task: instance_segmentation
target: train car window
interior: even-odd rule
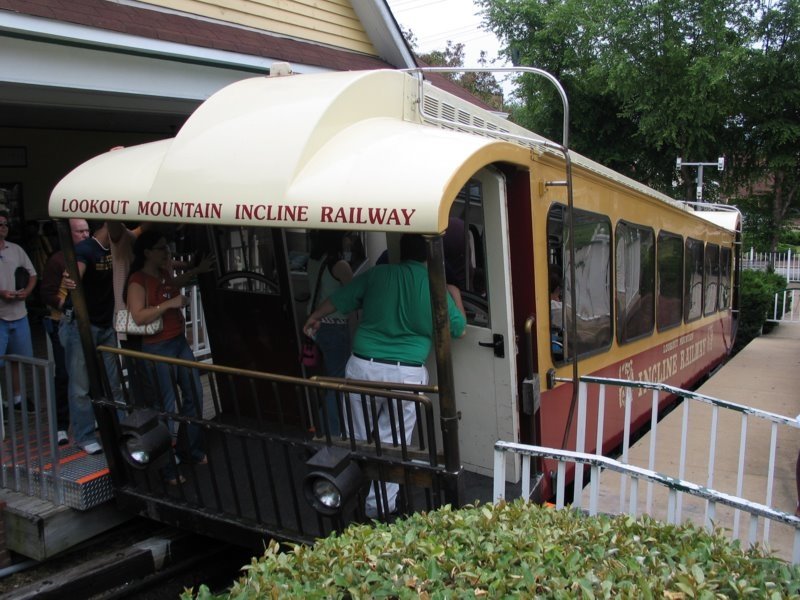
[[[654,233],[652,229],[620,221],[616,226],[615,247],[617,338],[620,343],[632,341],[652,332],[655,320],[655,242]]]
[[[720,250],[720,273],[719,296],[719,301],[718,310],[725,310],[729,309],[730,299],[731,273],[731,249],[723,246]]]
[[[657,326],[659,331],[679,325],[683,317],[683,281],[684,247],[682,236],[662,231],[658,234],[657,247],[657,285],[658,289],[657,300]]]
[[[706,246],[704,264],[704,278],[705,284],[704,307],[704,315],[708,315],[717,311],[718,304],[719,286],[720,267],[719,262],[719,245],[709,243]]]
[[[468,323],[475,326],[490,327],[489,294],[486,284],[486,258],[484,229],[483,192],[481,182],[472,179],[460,191],[451,207],[448,225],[443,241],[447,282],[455,285],[460,289]]]
[[[685,246],[684,293],[684,320],[688,322],[698,319],[702,314],[703,281],[704,261],[704,246],[702,241],[691,238],[687,238]]]
[[[577,349],[579,356],[591,354],[607,349],[611,343],[612,335],[611,304],[611,223],[606,216],[586,211],[576,210],[574,215],[575,251],[577,334]],[[560,362],[573,354],[573,341],[568,333],[572,330],[572,320],[569,254],[569,232],[566,207],[557,204],[552,206],[548,214],[547,233],[548,237],[549,277],[562,286],[561,301],[561,316],[558,315],[558,299],[551,297],[551,350],[554,361]]]
[[[280,287],[273,238],[273,229],[257,227],[236,227],[234,228],[217,228],[215,242],[217,246],[218,265],[220,276],[217,282],[220,287],[237,291],[275,295],[280,295]]]

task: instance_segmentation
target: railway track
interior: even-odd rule
[[[184,588],[198,586],[203,583],[218,591],[226,589],[238,577],[241,567],[250,561],[253,552],[208,538],[165,527],[143,519],[136,519],[130,523],[97,537],[54,559],[40,563],[0,580],[0,597],[10,600],[79,598],[90,600],[114,600],[124,598],[146,600],[175,599]]]

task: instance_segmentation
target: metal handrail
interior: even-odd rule
[[[738,511],[744,511],[765,519],[795,527],[792,564],[800,564],[800,518],[774,509],[766,505],[745,500],[741,498],[678,478],[671,477],[652,470],[631,465],[600,455],[499,441],[495,445],[493,500],[505,500],[505,454],[509,452],[521,455],[523,473],[530,473],[531,459],[553,459],[558,461],[556,484],[556,509],[564,509],[565,504],[566,463],[591,467],[589,515],[598,515],[600,477],[602,470],[613,471],[632,478],[631,500],[626,513],[636,517],[638,480],[646,480],[650,485],[657,484],[669,489],[669,505],[667,523],[680,524],[680,512],[674,509],[678,504],[678,494],[686,494],[703,499],[710,503],[724,504]],[[751,545],[757,542],[757,519],[751,519],[748,541]],[[521,498],[529,499],[532,491],[529,477],[522,483]],[[706,528],[710,530],[715,526],[707,521]]]
[[[774,297],[772,317],[766,319],[767,322],[778,323],[800,323],[800,310],[798,310],[798,303],[800,300],[800,289],[794,288],[788,288],[775,293]]]
[[[588,384],[599,385],[595,455],[602,455],[602,436],[606,399],[606,386],[614,386],[624,390],[624,420],[621,462],[627,464],[629,460],[633,397],[632,390],[637,389],[652,391],[650,419],[650,443],[647,469],[654,470],[657,441],[660,394],[664,393],[688,400],[703,403],[712,406],[706,487],[713,488],[714,482],[717,434],[720,408],[739,414],[741,419],[738,457],[736,467],[735,495],[742,498],[744,488],[748,422],[750,416],[769,423],[770,431],[768,471],[766,475],[765,505],[769,506],[772,501],[777,450],[778,426],[783,425],[793,429],[800,429],[800,423],[794,418],[724,400],[662,383],[592,376],[582,376],[579,388],[578,429],[575,451],[584,452],[587,441],[587,406],[589,401]],[[682,427],[677,478],[683,480],[686,468],[690,402],[683,402]],[[706,525],[715,519],[715,507],[713,503],[706,505],[705,519]],[[646,504],[648,513],[652,507],[653,491],[652,483],[648,483]],[[583,463],[576,463],[574,481],[583,481]],[[734,514],[733,529],[734,538],[738,536],[740,515],[738,511]],[[582,491],[581,486],[575,486],[574,504],[580,507]],[[626,482],[623,478],[620,482],[620,503],[626,494]],[[764,524],[763,538],[766,542],[769,538],[769,521]],[[679,518],[681,513],[681,499],[679,495],[676,510]],[[560,381],[570,381],[560,377]]]

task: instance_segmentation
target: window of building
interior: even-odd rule
[[[556,204],[549,210],[547,229],[548,241],[550,288],[560,285],[561,289],[560,299],[551,294],[551,347],[554,360],[561,361],[573,354],[573,344],[577,344],[578,355],[590,354],[606,348],[610,345],[612,337],[611,304],[611,227],[609,219],[602,215],[586,211],[576,210],[574,215],[577,334],[577,342],[571,340],[572,320],[569,245],[568,213],[565,206]]]
[[[719,247],[717,244],[706,244],[704,264],[704,281],[705,285],[704,306],[704,314],[708,315],[717,311],[719,290],[719,277],[720,273],[719,260]]]
[[[683,316],[683,263],[684,245],[681,236],[663,231],[658,234],[657,249],[657,267],[658,275],[657,286],[658,290],[657,303],[657,326],[660,331],[680,324]]]
[[[731,249],[723,246],[720,250],[720,273],[719,296],[719,310],[725,310],[730,308],[731,268]]]
[[[684,281],[684,320],[688,322],[699,318],[702,314],[703,305],[702,300],[703,294],[704,248],[703,241],[687,238],[685,246]]]
[[[652,333],[655,319],[655,248],[654,233],[652,229],[620,221],[616,227],[615,245],[617,338],[621,344]]]

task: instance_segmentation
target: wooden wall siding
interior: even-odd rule
[[[245,26],[298,39],[320,43],[377,57],[377,52],[370,41],[349,0],[141,0],[146,3],[187,13]]]

